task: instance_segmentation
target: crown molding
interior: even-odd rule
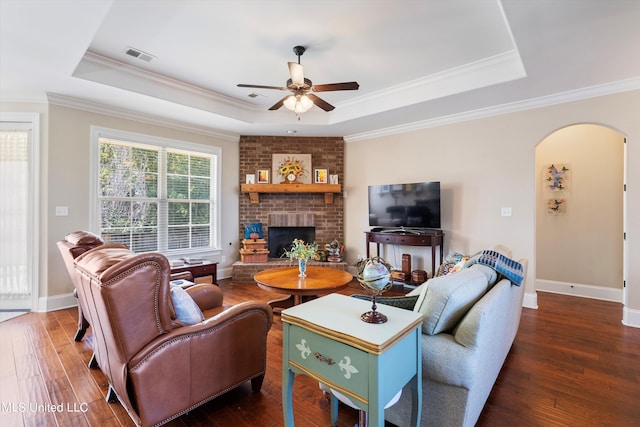
[[[97,68],[104,72],[101,74],[104,76],[106,72],[122,76],[127,80],[135,79],[135,81],[144,80],[158,87],[164,87],[172,90],[181,92],[193,97],[205,98],[209,102],[214,102],[219,103],[228,108],[235,108],[250,109],[255,108],[253,104],[230,97],[208,89],[166,76],[95,53],[87,50],[73,74],[75,77],[95,81],[96,77],[94,69]],[[83,69],[82,65],[91,66],[92,73],[90,78]],[[96,79],[100,82],[107,84],[112,84],[101,79]]]
[[[516,102],[503,104],[486,108],[478,109],[456,114],[438,117],[420,121],[344,136],[345,142],[354,142],[430,128],[489,117],[561,104],[618,93],[631,91],[640,89],[640,77],[633,78],[564,92]]]
[[[451,82],[459,83],[468,79],[474,82],[476,88],[485,85],[477,83],[479,76],[491,76],[495,80],[491,84],[503,83],[510,80],[526,77],[526,73],[522,64],[520,56],[516,49],[508,51],[467,64],[459,66],[396,85],[361,96],[357,96],[347,101],[340,103],[341,108],[353,105],[357,106],[362,102],[372,101],[377,102],[387,97],[397,97],[398,93],[407,94],[418,92],[432,92],[433,88],[438,88]],[[456,91],[467,91],[471,89],[462,90],[458,88]],[[424,100],[421,96],[419,99]]]
[[[517,50],[513,49],[499,54],[410,81],[399,84],[362,96],[356,97],[338,104],[339,110],[332,118],[337,122],[353,119],[368,115],[442,98],[456,94],[508,82],[526,77],[526,73],[519,54]]]
[[[53,93],[47,93],[47,98],[50,104],[87,111],[95,113],[107,115],[123,119],[133,120],[141,122],[204,135],[238,143],[240,135],[238,134],[220,131],[205,127],[196,126],[179,121],[142,113],[135,111],[111,106],[86,100]]]

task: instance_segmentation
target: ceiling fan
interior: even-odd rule
[[[288,62],[288,65],[291,78],[287,80],[287,87],[244,84],[238,84],[239,87],[282,90],[291,92],[293,94],[285,96],[268,110],[276,110],[283,106],[299,114],[305,112],[315,105],[326,111],[332,111],[335,107],[317,96],[312,92],[321,92],[351,90],[357,90],[360,85],[356,82],[349,82],[313,85],[311,80],[304,77],[303,72],[303,67],[300,63],[300,56],[305,52],[306,48],[302,46],[295,46],[292,51],[298,56],[298,62]]]

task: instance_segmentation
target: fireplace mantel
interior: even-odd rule
[[[245,193],[249,193],[251,203],[259,203],[259,193],[324,193],[325,203],[328,204],[333,204],[333,194],[341,192],[341,184],[293,184],[285,183],[283,184],[241,184],[241,192]]]

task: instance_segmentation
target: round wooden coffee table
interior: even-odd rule
[[[299,270],[297,266],[290,267],[281,267],[273,268],[261,271],[253,277],[259,287],[265,290],[288,295],[283,298],[269,301],[269,305],[272,307],[273,311],[277,313],[294,305],[300,304],[303,296],[317,296],[332,293],[346,288],[354,277],[346,271],[328,267],[308,266],[306,270],[307,277],[302,278],[298,276]]]

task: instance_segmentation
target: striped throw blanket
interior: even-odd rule
[[[505,256],[497,251],[489,250],[483,250],[476,259],[475,262],[488,266],[494,269],[497,273],[502,275],[516,285],[520,286],[524,279],[524,270],[522,264]]]

